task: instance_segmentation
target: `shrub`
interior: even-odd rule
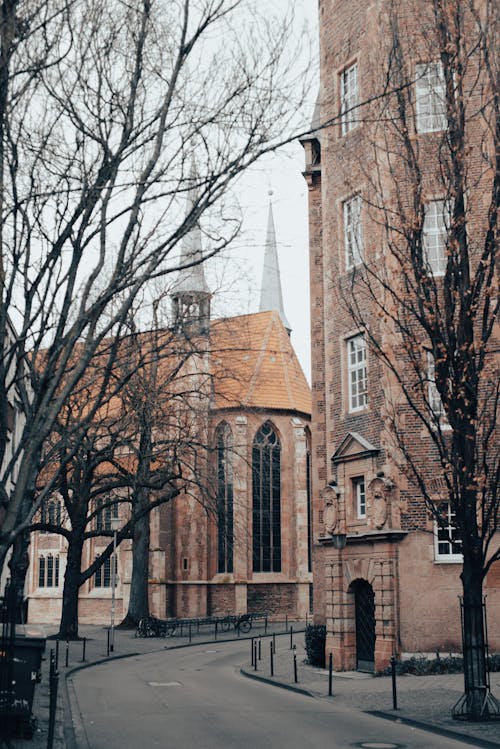
[[[426,675],[433,674],[451,674],[463,672],[463,660],[461,656],[442,656],[438,653],[436,659],[430,659],[423,656],[417,657],[413,657],[407,660],[396,662],[396,674]],[[496,672],[500,671],[500,654],[491,654],[488,660],[490,672]],[[378,673],[378,675],[391,675],[391,666]]]
[[[326,632],[326,625],[307,625],[305,632],[305,647],[310,665],[322,667],[325,668],[325,654]]]

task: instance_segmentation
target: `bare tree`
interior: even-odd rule
[[[452,516],[455,530],[447,540],[462,552],[463,636],[465,694],[454,709],[456,716],[477,719],[498,715],[498,706],[485,687],[488,683],[483,608],[483,582],[490,567],[499,560],[500,482],[498,276],[498,220],[500,197],[500,69],[498,65],[500,13],[498,4],[476,0],[432,0],[423,12],[421,2],[388,2],[386,44],[372,69],[382,71],[376,85],[387,95],[361,110],[371,157],[360,166],[365,184],[360,212],[367,227],[364,240],[353,238],[353,272],[341,278],[339,299],[352,320],[364,330],[370,350],[378,364],[384,395],[384,414],[401,470],[424,499],[428,511],[445,536]],[[423,36],[418,45],[406,30],[407,17],[419,19]],[[426,431],[428,454],[423,461],[421,445],[413,437],[418,424]],[[425,519],[413,527],[426,528]],[[419,99],[418,86],[426,100]]]
[[[122,0],[2,0],[0,32],[0,151],[2,267],[1,278],[0,337],[3,353],[0,365],[0,569],[14,540],[27,529],[34,514],[59,480],[55,472],[35,499],[35,481],[41,466],[43,448],[63,408],[104,340],[119,339],[135,299],[145,284],[179,269],[179,242],[199,220],[210,241],[209,255],[219,253],[239,228],[222,199],[233,180],[262,154],[286,139],[294,102],[303,100],[289,71],[294,57],[287,48],[289,22],[262,15],[241,0],[146,0],[132,5]],[[195,181],[198,190],[187,216],[183,214],[183,198]],[[110,372],[118,345],[107,346],[107,368]],[[195,152],[199,175],[193,180],[188,171]]]

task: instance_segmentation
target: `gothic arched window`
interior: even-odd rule
[[[281,572],[281,505],[280,458],[280,443],[277,435],[270,422],[265,422],[257,433],[253,442],[252,457],[253,493],[253,572]]]
[[[232,458],[233,440],[231,430],[227,424],[223,423],[218,427],[216,435],[217,477],[217,508],[218,530],[218,563],[217,572],[233,573],[233,475]]]

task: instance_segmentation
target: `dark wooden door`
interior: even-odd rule
[[[357,668],[360,670],[374,671],[375,639],[375,607],[374,592],[372,586],[366,581],[359,581],[356,586],[355,591],[355,606],[356,640]]]

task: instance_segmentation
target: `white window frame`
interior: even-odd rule
[[[435,561],[445,563],[460,563],[464,559],[462,554],[452,547],[457,545],[461,546],[461,541],[453,536],[456,534],[456,526],[454,522],[455,514],[451,510],[450,504],[446,502],[446,517],[446,525],[440,525],[435,519],[434,524],[434,539]]]
[[[428,402],[430,410],[435,417],[441,418],[445,413],[441,397],[436,385],[435,376],[435,361],[432,352],[428,351],[427,354],[427,392]]]
[[[446,88],[443,67],[441,61],[434,61],[415,65],[416,115],[416,128],[418,133],[435,132],[445,130],[447,126],[446,95]]]
[[[341,134],[345,135],[357,126],[357,112],[356,108],[359,102],[358,65],[355,63],[344,69],[340,74],[340,92],[341,114]]]
[[[434,277],[444,276],[447,263],[447,255],[446,251],[447,243],[447,238],[450,226],[450,222],[451,212],[449,202],[443,199],[428,201],[424,207],[424,218],[422,230],[422,247],[426,261]]]
[[[365,409],[367,405],[368,391],[367,354],[365,335],[359,334],[346,340],[347,348],[348,397],[349,412],[354,413]]]
[[[351,269],[362,262],[364,252],[363,241],[363,230],[361,212],[362,201],[360,195],[356,195],[343,202],[344,245],[345,249],[345,264],[347,270]]]
[[[352,478],[356,507],[356,518],[361,520],[366,519],[367,514],[366,499],[366,489],[364,476]]]

